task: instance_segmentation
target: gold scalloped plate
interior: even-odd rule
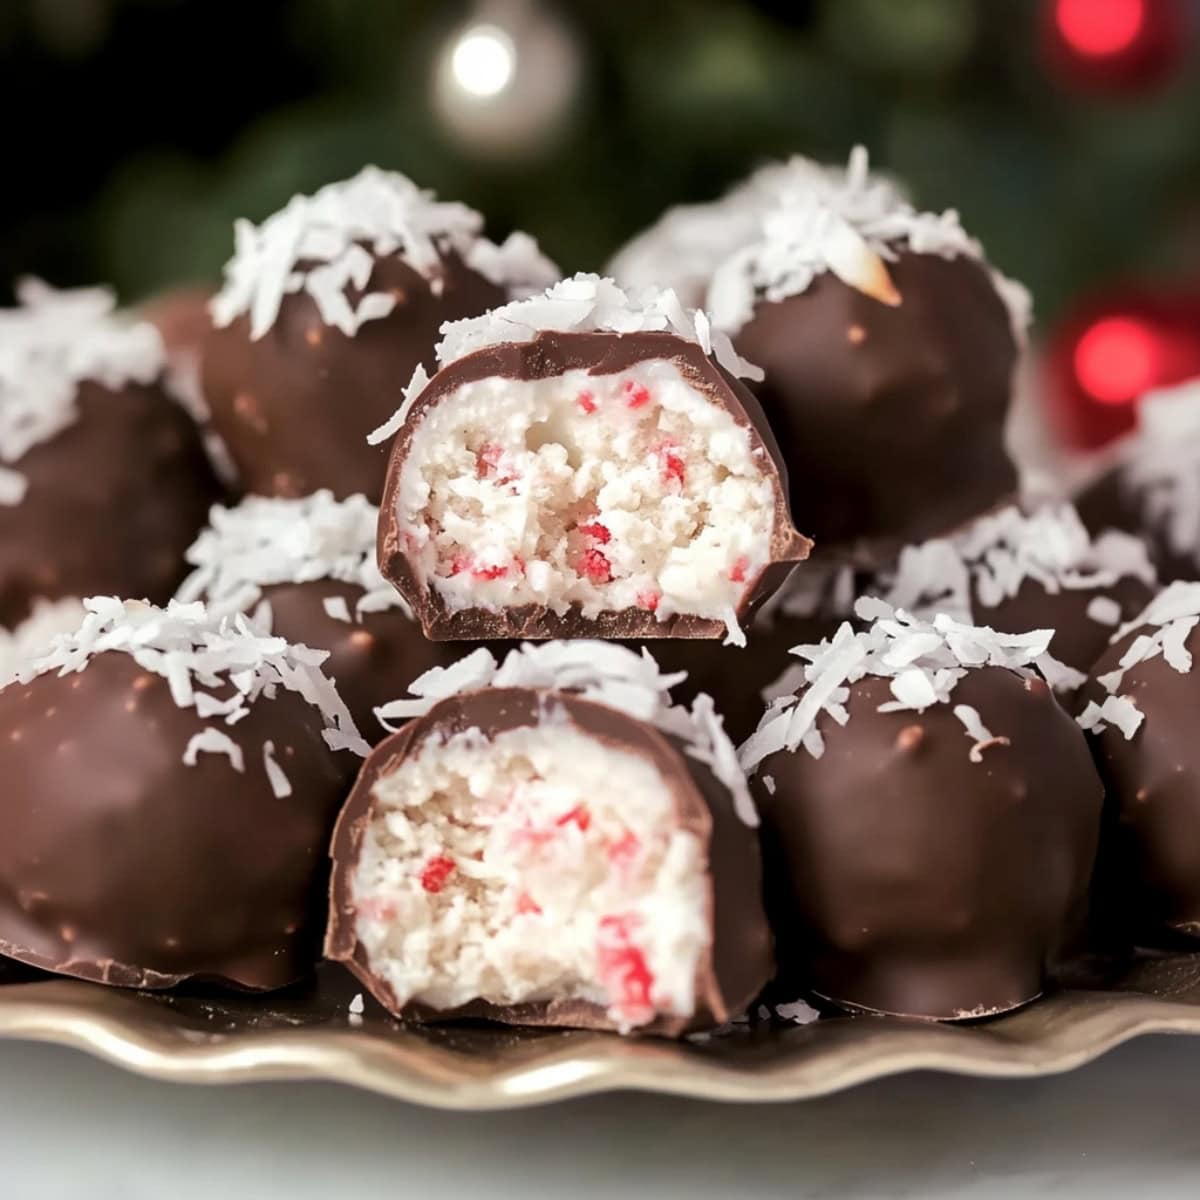
[[[405,1027],[369,1004],[362,1018],[348,1012],[357,987],[337,969],[325,968],[311,985],[266,997],[233,997],[211,993],[176,995],[135,993],[27,973],[0,974],[0,1036],[72,1045],[142,1075],[181,1082],[215,1084],[276,1080],[325,1080],[348,1084],[432,1107],[467,1110],[515,1108],[622,1088],[730,1102],[788,1101],[824,1095],[869,1080],[921,1068],[982,1077],[1026,1077],[1063,1072],[1091,1061],[1121,1043],[1146,1033],[1200,1033],[1200,954],[1147,958],[1134,966],[1112,991],[1061,991],[1012,1014],[979,1024],[940,1025],[869,1016],[824,1018],[808,1026],[766,1027],[681,1044],[592,1033],[519,1030],[480,1026]]]

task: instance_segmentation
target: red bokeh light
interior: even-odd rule
[[[1074,371],[1079,385],[1088,396],[1101,404],[1121,405],[1130,403],[1160,380],[1162,372],[1161,344],[1155,331],[1139,319],[1123,316],[1109,316],[1096,321],[1077,340],[1073,359]]]
[[[1106,57],[1118,54],[1130,48],[1139,39],[1146,21],[1146,0],[1056,0],[1055,19],[1060,35],[1068,46],[1078,54],[1094,58]]]

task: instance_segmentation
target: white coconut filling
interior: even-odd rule
[[[528,604],[543,605],[560,615],[576,604],[585,617],[640,606],[663,620],[678,613],[726,621],[735,630],[734,611],[769,561],[775,498],[764,451],[752,447],[749,430],[687,381],[673,362],[653,359],[618,374],[594,376],[581,369],[533,382],[492,377],[464,384],[430,409],[415,433],[399,486],[399,513],[419,575],[453,611],[477,607],[491,611]]]
[[[378,780],[351,891],[357,934],[371,970],[391,987],[399,1004],[415,1001],[445,1010],[479,999],[505,1005],[565,998],[597,1002],[623,1032],[649,1022],[657,1015],[689,1016],[694,1012],[697,964],[711,941],[704,847],[696,835],[678,827],[665,781],[651,761],[607,746],[556,719],[539,726],[506,731],[488,741],[479,730],[466,730],[441,741],[430,737],[417,755]]]

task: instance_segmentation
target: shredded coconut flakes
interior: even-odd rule
[[[1119,628],[1110,639],[1113,644],[1139,628],[1146,630],[1134,638],[1120,660],[1117,669],[1096,677],[1097,681],[1108,694],[1101,704],[1090,702],[1077,721],[1088,732],[1099,732],[1111,725],[1119,729],[1127,739],[1132,739],[1145,717],[1130,697],[1119,694],[1125,674],[1133,667],[1161,655],[1169,667],[1182,674],[1188,674],[1193,666],[1193,657],[1186,644],[1189,636],[1200,622],[1200,582],[1179,581],[1171,584],[1160,592],[1139,615]]]
[[[266,586],[331,579],[363,590],[352,614],[342,597],[327,598],[324,606],[331,617],[345,621],[360,620],[363,614],[398,607],[411,618],[411,609],[378,570],[376,555],[377,508],[359,494],[338,502],[327,489],[299,500],[249,497],[233,508],[213,506],[210,523],[187,552],[187,560],[196,568],[180,587],[176,597],[184,603],[202,599],[216,617],[254,611],[256,625],[270,632],[269,607],[262,625],[256,607]]]
[[[569,692],[604,705],[633,718],[648,723],[683,741],[690,756],[705,765],[730,791],[738,818],[753,828],[760,822],[734,747],[708,694],[699,694],[689,709],[672,701],[669,690],[686,679],[686,672],[663,674],[652,657],[644,648],[640,655],[612,642],[583,639],[526,644],[509,652],[500,664],[488,650],[482,647],[448,667],[433,667],[408,686],[413,699],[395,701],[375,709],[375,715],[387,729],[396,728],[390,722],[426,715],[441,699],[488,688],[526,688]]]
[[[37,280],[27,279],[18,284],[19,308],[0,310],[0,465],[0,500],[0,504],[15,505],[23,501],[27,486],[23,475],[12,469],[32,447],[55,438],[78,419],[77,396],[81,383],[89,380],[114,390],[133,382],[149,385],[163,373],[167,363],[162,339],[153,325],[119,316],[113,292],[103,288],[58,291]]]
[[[749,319],[758,300],[776,301],[805,292],[820,273],[831,272],[848,285],[891,306],[901,302],[885,264],[897,258],[897,248],[946,258],[967,257],[983,261],[983,252],[978,242],[966,234],[954,209],[937,214],[918,211],[890,181],[871,175],[865,147],[854,147],[845,172],[816,169],[795,174],[792,184],[782,183],[771,204],[759,212],[756,233],[713,271],[706,305],[716,328],[735,334]],[[1024,287],[993,273],[997,291],[1008,309],[1015,336],[1022,340],[1030,317],[1030,300]]]
[[[733,376],[761,381],[762,371],[736,354],[727,335],[713,332],[703,311],[686,309],[672,290],[651,287],[627,291],[608,278],[581,273],[558,282],[539,295],[513,301],[480,316],[444,324],[436,355],[439,368],[487,346],[531,341],[544,332],[608,332],[622,334],[650,331],[668,332],[696,344]],[[430,381],[424,366],[418,366],[404,392],[404,402],[390,420],[367,437],[372,446],[388,440],[399,431],[413,404]]]
[[[332,750],[349,749],[364,757],[369,751],[333,683],[319,668],[328,654],[259,633],[242,615],[218,619],[209,615],[203,604],[172,601],[165,610],[140,602],[98,596],[84,601],[85,614],[76,632],[59,636],[42,656],[23,665],[16,677],[23,683],[52,672],[61,676],[84,670],[93,657],[106,652],[126,652],[142,669],[165,679],[178,706],[196,710],[198,717],[233,727],[260,698],[272,699],[280,689],[296,693],[321,714],[325,727],[323,737]],[[235,770],[245,770],[241,748],[215,723],[192,738],[184,752],[184,763],[195,766],[199,752],[226,754]],[[276,795],[287,780],[264,766]],[[271,751],[264,747],[264,764],[271,759]]]
[[[802,746],[816,758],[824,753],[824,742],[816,724],[823,713],[842,726],[848,721],[847,703],[850,685],[869,675],[889,679],[893,699],[879,706],[879,712],[918,711],[950,701],[955,686],[973,667],[996,666],[1030,675],[1045,655],[1053,630],[1039,630],[1021,634],[1003,634],[986,627],[965,624],[942,612],[928,622],[875,598],[861,598],[854,607],[857,617],[872,624],[865,631],[855,632],[849,621],[821,644],[796,646],[790,652],[802,660],[797,694],[773,700],[755,731],[739,750],[739,760],[747,773],[753,773],[766,758],[781,750],[795,751]],[[972,709],[962,704],[955,712],[973,740],[970,756],[976,763],[983,747],[998,743]]]
[[[1092,540],[1072,506],[1047,506],[1027,516],[1014,506],[981,518],[957,535],[903,548],[893,575],[881,581],[886,603],[930,621],[938,611],[969,624],[980,612],[1013,598],[1027,581],[1033,581],[1047,593],[1108,588],[1124,578],[1135,578],[1153,586],[1157,577],[1143,542],[1127,534],[1110,530]],[[1047,654],[1037,665],[1055,690],[1073,691],[1087,681],[1084,675]],[[1110,626],[1118,623],[1121,609],[1108,597],[1095,596],[1087,608],[1088,618]]]
[[[398,302],[389,292],[366,292],[352,305],[347,289],[365,289],[376,259],[397,255],[428,280],[435,295],[441,291],[443,255],[455,252],[468,267],[515,294],[547,286],[559,273],[528,235],[516,233],[500,247],[482,236],[483,217],[462,203],[438,201],[433,193],[419,188],[406,176],[369,166],[348,181],[328,185],[311,196],[295,196],[288,205],[258,226],[242,219],[235,224],[235,255],[225,268],[225,286],[210,306],[216,326],[225,327],[242,315],[250,315],[250,338],[261,339],[275,323],[285,296],[304,290],[314,301],[323,321],[352,337],[365,322],[386,317]]]

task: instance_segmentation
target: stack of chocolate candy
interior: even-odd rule
[[[389,1012],[413,1021],[459,1017],[673,1035],[725,1025],[768,1000],[789,1017],[803,996],[827,1007],[949,1020],[988,1017],[1031,1001],[1052,982],[1054,963],[1095,933],[1094,879],[1139,899],[1120,914],[1126,940],[1200,930],[1200,786],[1188,774],[1185,724],[1200,583],[1157,591],[1156,571],[1195,550],[1182,443],[1170,476],[1123,467],[1152,497],[1115,533],[1065,507],[1021,507],[1004,435],[1029,298],[992,268],[953,213],[921,213],[856,150],[844,171],[797,159],[765,168],[720,201],[673,212],[615,257],[611,277],[559,274],[524,233],[492,243],[478,214],[376,169],[293,202],[259,227],[241,223],[222,289],[156,326],[119,315],[107,292],[57,294],[31,284],[0,328],[0,953],[34,967],[115,985],[163,989],[196,980],[261,991],[303,978],[322,956],[345,965]]]

